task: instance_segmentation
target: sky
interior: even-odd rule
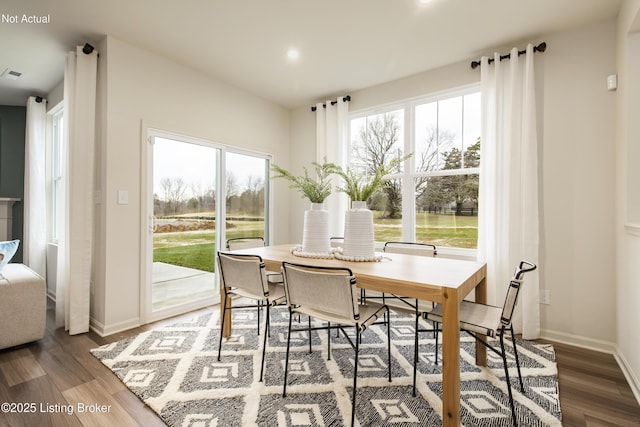
[[[153,151],[154,173],[153,179],[154,193],[162,195],[161,179],[165,177],[182,179],[189,189],[193,186],[204,188],[213,188],[216,178],[216,169],[217,157],[222,152],[219,148],[156,137]],[[264,179],[265,159],[236,153],[226,152],[226,164],[227,174],[232,173],[240,189],[245,188],[250,177]]]

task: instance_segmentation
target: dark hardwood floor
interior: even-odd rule
[[[119,381],[111,372],[89,353],[90,349],[154,328],[160,323],[174,323],[174,318],[103,338],[91,332],[77,336],[71,336],[54,327],[53,310],[49,309],[46,336],[38,342],[0,351],[0,404],[4,405],[0,415],[0,426],[20,427],[71,426],[163,426],[163,422]],[[613,356],[562,344],[554,343],[557,357],[561,406],[564,427],[640,426],[640,407]]]
[[[640,407],[619,366],[613,355],[584,349],[553,342],[557,361],[560,399],[564,427],[586,426],[591,427],[640,426]]]

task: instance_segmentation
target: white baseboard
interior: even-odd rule
[[[100,336],[103,337],[128,330],[137,327],[141,325],[140,318],[134,318],[114,324],[106,326],[92,317],[90,319],[90,329]]]
[[[541,338],[544,339],[570,345],[591,350],[602,352],[610,354],[615,354],[616,350],[616,345],[611,342],[589,338],[581,336],[562,332],[543,329],[541,332]]]
[[[629,364],[624,356],[616,345],[616,350],[614,356],[624,375],[635,397],[640,405],[640,382]]]
[[[633,371],[631,367],[617,345],[613,343],[555,331],[545,330],[541,330],[541,338],[547,340],[605,353],[613,355],[639,404],[640,404],[640,381]]]

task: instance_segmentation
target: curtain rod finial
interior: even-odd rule
[[[84,53],[88,55],[92,53],[93,52],[95,48],[90,44],[89,43],[85,43],[82,50],[83,52]]]
[[[472,61],[471,64],[471,68],[474,69],[480,66],[481,64],[481,62],[479,61]]]

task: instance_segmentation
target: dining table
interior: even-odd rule
[[[356,278],[357,286],[366,290],[381,292],[433,302],[441,304],[443,309],[442,334],[442,413],[443,427],[460,426],[460,341],[459,312],[460,302],[474,291],[475,302],[486,303],[486,263],[446,258],[394,253],[379,253],[375,261],[366,262],[348,261],[329,256],[321,258],[303,257],[293,250],[297,246],[290,244],[284,244],[232,251],[232,253],[257,255],[262,258],[267,270],[280,271],[283,261],[314,266],[346,267],[350,269]],[[478,366],[487,366],[486,348],[476,340],[475,351],[475,361]],[[231,332],[231,320],[230,311],[226,312],[224,336],[229,336]],[[221,288],[221,300],[225,293]]]

